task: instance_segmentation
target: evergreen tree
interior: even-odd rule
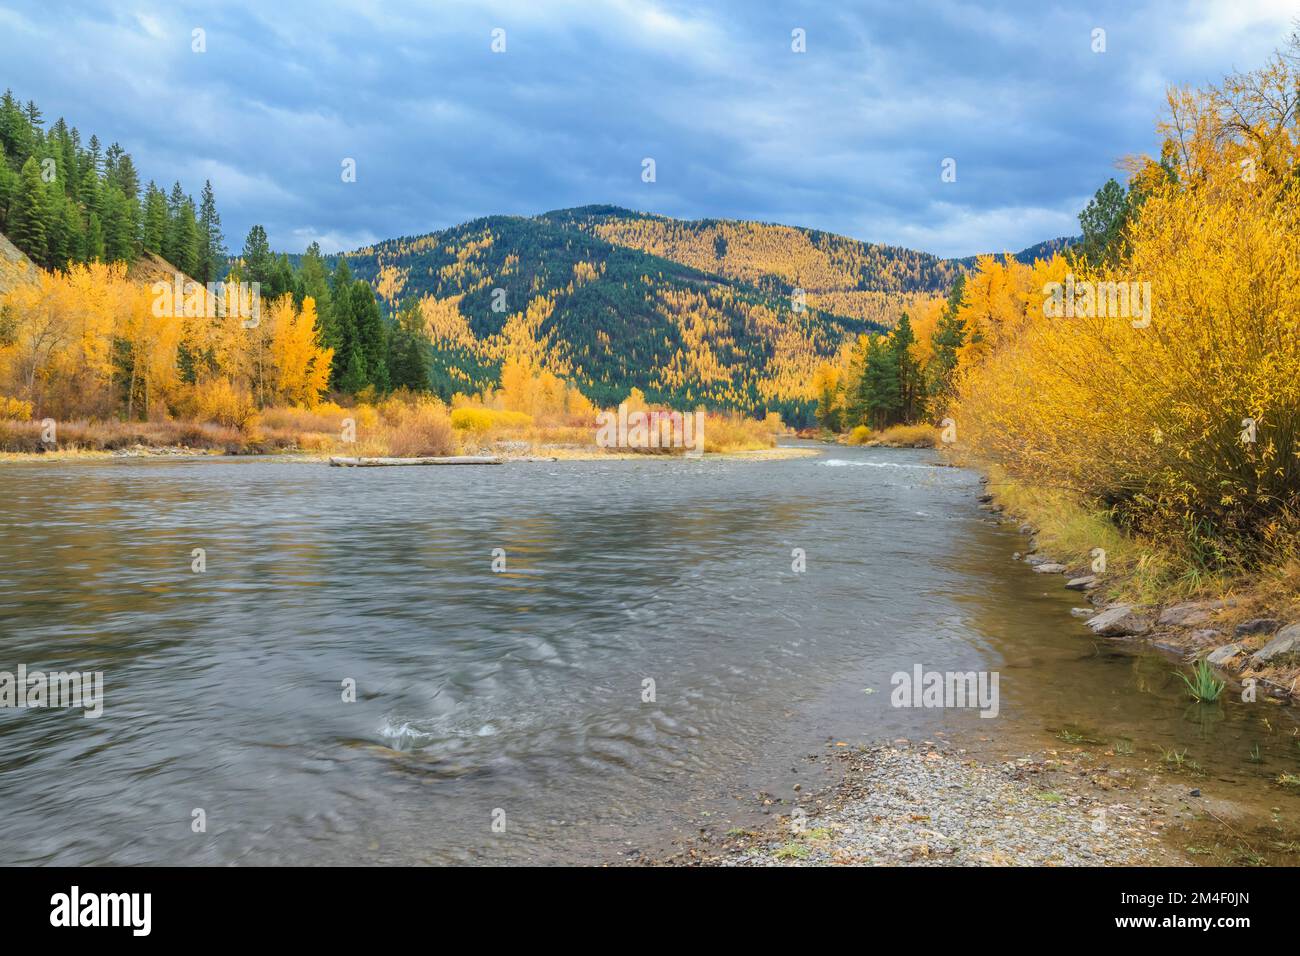
[[[210,180],[206,180],[201,195],[198,220],[199,234],[199,263],[195,278],[204,283],[215,281],[221,272],[225,257],[224,238],[221,231],[221,220],[216,208],[214,196]]]
[[[242,273],[246,282],[258,282],[263,290],[263,294],[269,295],[275,263],[264,227],[255,224],[250,229],[245,240],[242,254],[243,266]]]
[[[352,319],[350,291],[353,281],[346,257],[340,256],[330,283],[330,294],[331,306],[328,311],[319,311],[322,316],[322,345],[335,349],[331,373],[331,385],[335,388],[342,390],[345,376],[349,371],[352,343],[355,338]],[[364,385],[364,367],[361,372]]]
[[[105,261],[105,246],[103,229],[98,214],[92,211],[89,215],[85,235],[85,243],[82,255],[82,261],[88,262],[93,261]]]
[[[14,244],[36,262],[44,264],[47,260],[47,240],[45,231],[46,215],[46,196],[36,157],[29,157],[23,164],[15,197],[12,202],[8,218],[8,236]]]
[[[388,340],[387,364],[391,385],[394,389],[405,388],[415,391],[429,391],[432,366],[431,345],[423,328],[424,320],[417,299],[408,299],[397,315],[396,325],[390,330]]]
[[[381,394],[390,390],[390,383],[386,359],[387,346],[385,326],[372,287],[363,280],[357,280],[351,289],[352,309],[352,320],[356,335],[356,348],[363,357],[367,383],[374,386]]]
[[[129,201],[116,185],[110,184],[104,189],[101,203],[104,246],[104,253],[107,261],[132,261],[135,256],[135,229]]]
[[[957,317],[964,300],[964,276],[959,275],[950,291],[948,300],[938,321],[932,339],[933,356],[928,366],[931,378],[928,384],[929,395],[942,401],[951,391],[952,377],[957,365],[957,350],[965,343],[966,333],[964,323]]]
[[[0,145],[16,169],[20,168],[31,154],[34,145],[31,128],[20,106],[10,90],[6,90],[0,100]]]
[[[1118,262],[1123,252],[1123,231],[1129,219],[1130,205],[1125,188],[1112,178],[1099,189],[1079,216],[1079,220],[1083,237],[1078,249],[1081,259],[1095,266],[1112,265]]]
[[[890,337],[890,342],[898,372],[900,403],[899,412],[902,423],[912,424],[924,413],[925,397],[925,385],[922,374],[922,369],[912,353],[912,347],[916,340],[908,314],[904,311]]]
[[[142,233],[142,242],[144,250],[161,256],[168,229],[168,217],[167,200],[165,194],[151,181],[146,188]]]
[[[9,209],[18,190],[19,176],[9,165],[6,159],[4,147],[0,144],[0,231],[6,231]]]
[[[307,249],[301,260],[295,284],[295,299],[300,306],[305,297],[311,297],[316,303],[317,313],[320,318],[323,336],[323,344],[330,346],[329,342],[324,340],[324,333],[330,324],[328,318],[330,310],[331,296],[328,274],[318,243],[313,242]]]
[[[872,336],[869,341],[862,384],[863,402],[870,410],[872,428],[883,428],[896,421],[901,404],[898,363],[893,349],[884,336]]]
[[[348,354],[347,364],[339,382],[339,389],[346,393],[355,394],[367,385],[364,361],[361,351],[353,348]]]

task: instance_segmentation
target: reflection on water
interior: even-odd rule
[[[971,473],[934,466],[931,452],[839,448],[822,457],[775,462],[689,461],[567,462],[482,468],[342,469],[279,461],[148,461],[4,466],[0,482],[0,668],[103,670],[107,705],[99,721],[72,712],[0,710],[0,852],[8,863],[564,862],[612,858],[764,787],[789,786],[795,758],[833,738],[851,743],[966,729],[996,734],[1012,726],[1185,748],[1221,779],[1260,781],[1300,762],[1289,728],[1233,701],[1190,720],[1167,660],[1123,654],[1092,640],[1068,614],[1069,594],[1009,560],[1016,536],[981,522]],[[935,670],[1000,670],[1001,717],[889,707],[890,674],[918,663]],[[194,809],[205,810],[207,833],[191,832]],[[191,571],[193,548],[206,551],[206,572]],[[492,573],[492,549],[505,549],[506,570]],[[806,551],[807,572],[792,571],[793,549]],[[505,811],[506,833],[493,833],[494,811]],[[345,681],[355,681],[356,702],[343,701]],[[1244,761],[1257,742],[1266,762]]]

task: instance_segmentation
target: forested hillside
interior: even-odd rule
[[[217,279],[224,266],[223,238],[211,184],[206,182],[197,204],[177,181],[168,193],[151,181],[143,187],[132,157],[116,141],[105,148],[95,134],[83,142],[80,131],[61,117],[48,125],[37,103],[29,100],[24,107],[8,89],[0,98],[0,231],[36,264],[47,269],[65,269],[69,264],[93,262],[133,262],[142,252],[158,254],[187,274],[205,282]]]
[[[565,213],[554,213],[535,218],[489,217],[435,234],[391,240],[347,256],[353,274],[373,283],[381,300],[394,312],[404,303],[418,302],[433,343],[433,383],[443,393],[477,391],[498,381],[505,358],[518,355],[574,384],[596,403],[616,402],[636,386],[650,399],[689,408],[697,403],[756,412],[776,411],[789,421],[807,420],[816,401],[811,385],[816,367],[862,333],[881,330],[879,325],[800,302],[774,283],[741,281],[607,240]]]

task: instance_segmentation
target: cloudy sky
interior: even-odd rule
[[[142,175],[198,193],[204,179],[212,179],[229,246],[237,251],[250,224],[264,223],[276,249],[299,251],[314,239],[330,252],[393,236],[418,234],[493,213],[529,215],[566,206],[605,202],[678,217],[734,217],[801,225],[953,256],[1016,248],[1077,231],[1076,213],[1124,154],[1153,150],[1153,128],[1168,84],[1200,84],[1261,63],[1286,37],[1300,8],[1294,0],[1219,0],[1215,2],[824,2],[601,0],[349,2],[331,10],[299,0],[254,0],[216,4],[0,0],[0,82],[43,109],[132,152]],[[943,159],[956,159],[957,181],[941,182]],[[655,159],[656,182],[642,182],[642,161]],[[356,162],[356,182],[342,181],[343,159]],[[1105,29],[1105,53],[1093,53],[1093,30]],[[806,53],[791,51],[795,29],[804,30]],[[493,30],[504,30],[505,52],[493,53]],[[206,52],[194,52],[194,29],[203,29]]]

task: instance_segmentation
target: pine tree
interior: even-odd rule
[[[258,282],[264,293],[269,295],[275,261],[269,247],[266,231],[261,225],[254,224],[250,229],[245,240],[242,255],[244,280],[251,282]]]
[[[333,343],[323,337],[330,323],[331,293],[327,270],[318,243],[312,242],[301,259],[295,283],[295,298],[299,304],[308,296],[315,300],[322,328],[323,344],[328,347],[333,347]]]
[[[385,326],[372,287],[363,280],[357,280],[351,289],[352,309],[352,318],[356,335],[356,348],[363,356],[367,383],[374,386],[381,393],[389,391],[390,383],[386,360],[387,347]]]
[[[144,250],[161,256],[168,229],[168,219],[167,200],[165,194],[151,181],[146,188],[142,233],[142,242]]]
[[[16,194],[12,202],[8,218],[8,230],[11,241],[37,263],[47,262],[47,240],[45,231],[46,213],[46,196],[36,157],[29,157],[23,164]]]
[[[392,388],[408,388],[413,391],[429,391],[432,368],[431,346],[423,327],[423,317],[417,300],[409,299],[398,312],[396,326],[390,330],[388,340],[387,366]]]
[[[890,337],[890,343],[898,373],[900,400],[899,414],[903,423],[912,424],[923,414],[925,401],[925,387],[921,369],[912,352],[912,347],[916,340],[908,314],[904,311]]]
[[[18,190],[19,178],[18,174],[11,169],[6,159],[4,146],[0,144],[0,231],[7,231],[8,216],[10,207]]]
[[[334,349],[331,382],[334,387],[342,390],[345,376],[348,372],[352,351],[352,343],[355,338],[352,319],[350,291],[353,281],[346,257],[340,256],[330,282],[331,287],[330,294],[331,306],[328,312],[322,310],[322,345]],[[364,368],[361,375],[364,381]]]
[[[951,391],[953,375],[957,365],[957,351],[966,341],[966,332],[964,324],[958,316],[964,301],[965,277],[959,274],[949,294],[948,300],[938,321],[932,339],[932,358],[927,368],[930,379],[928,387],[929,394],[942,402]]]
[[[896,420],[901,404],[897,359],[888,341],[882,336],[872,336],[869,341],[862,384],[864,404],[869,408],[872,427],[879,429],[887,426]]]
[[[135,227],[128,200],[116,185],[110,184],[104,189],[101,203],[104,250],[107,261],[132,261],[135,257]]]
[[[92,211],[89,215],[85,235],[85,244],[81,260],[88,262],[93,261],[105,261],[105,246],[103,230],[98,214]]]
[[[198,220],[199,234],[199,261],[196,278],[203,283],[215,281],[221,271],[225,257],[224,238],[221,231],[221,220],[216,208],[214,196],[210,180],[206,180],[201,195]]]

